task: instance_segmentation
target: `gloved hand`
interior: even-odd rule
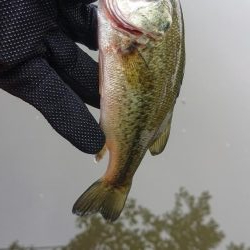
[[[56,131],[78,148],[87,153],[96,153],[101,149],[105,141],[104,135],[84,103],[87,103],[95,107],[99,108],[98,73],[98,66],[96,62],[76,46],[75,42],[83,43],[91,49],[97,49],[97,29],[96,6],[89,4],[92,0],[0,0],[0,87],[11,94],[18,97],[32,105],[40,111]]]

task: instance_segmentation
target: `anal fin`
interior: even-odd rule
[[[106,143],[101,150],[101,151],[98,152],[95,156],[95,161],[98,162],[103,158],[107,150]]]

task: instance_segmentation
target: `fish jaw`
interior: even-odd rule
[[[124,35],[129,37],[133,44],[140,46],[141,44],[143,46],[153,41],[157,41],[161,40],[164,35],[167,31],[171,25],[172,21],[172,6],[170,0],[158,0],[154,1],[142,0],[103,0],[103,9],[107,18],[111,24],[113,28],[119,31]],[[160,8],[162,11],[160,17],[162,18],[155,18],[156,12],[159,12]]]

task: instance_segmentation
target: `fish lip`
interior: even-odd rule
[[[122,13],[118,7],[115,3],[115,0],[107,0],[105,1],[104,2],[104,8],[106,12],[108,19],[110,20],[113,27],[114,28],[119,31],[128,35],[140,36],[144,33],[141,31],[136,27],[127,21],[126,20],[123,16]]]
[[[152,32],[148,32],[138,27],[137,27],[130,22],[123,16],[122,12],[116,3],[116,0],[108,0],[104,1],[104,9],[108,18],[111,22],[112,27],[126,35],[134,37],[137,39],[141,37],[147,37],[152,40],[158,40],[159,34],[154,33]]]

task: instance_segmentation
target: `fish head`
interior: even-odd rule
[[[137,43],[141,44],[145,44],[153,40],[158,40],[162,38],[172,24],[172,8],[171,0],[102,0],[106,2],[105,3],[106,9],[109,14],[108,17],[113,27],[124,35],[129,36],[134,39]]]

